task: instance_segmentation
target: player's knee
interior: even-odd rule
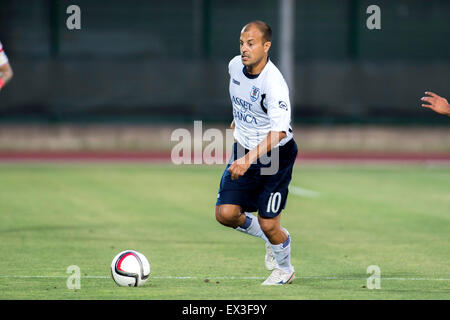
[[[215,217],[216,215],[216,220],[220,223],[226,226],[234,226],[237,218],[238,218],[240,212],[236,212],[236,208],[230,206],[222,205],[220,206],[216,206]]]
[[[216,220],[220,223],[222,223],[223,219],[223,218],[220,211],[220,206],[216,206],[215,213]]]
[[[228,210],[222,206],[216,206],[216,213],[215,211],[216,220],[220,223],[227,226],[232,222],[233,218],[230,210]]]
[[[279,228],[278,222],[273,219],[269,219],[263,218],[258,220],[262,231],[267,235],[270,235],[276,232]]]

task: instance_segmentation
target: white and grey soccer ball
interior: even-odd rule
[[[112,261],[111,266],[111,274],[113,279],[117,285],[122,286],[133,286],[135,287],[143,285],[147,281],[150,274],[150,264],[146,257],[141,253],[134,250],[126,250],[117,254]]]

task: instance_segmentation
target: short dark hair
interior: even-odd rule
[[[245,25],[244,30],[244,31],[248,31],[248,29],[252,26],[254,26],[258,28],[258,29],[263,35],[264,42],[271,42],[272,40],[272,30],[270,26],[266,23],[262,21],[258,20],[253,21]]]

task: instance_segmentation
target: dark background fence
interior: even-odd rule
[[[279,35],[279,1],[195,0],[148,1],[138,0],[86,0],[78,1],[56,0],[0,0],[0,39],[15,71],[15,78],[0,94],[0,119],[4,121],[117,121],[174,121],[200,119],[214,121],[230,121],[232,116],[228,90],[227,62],[239,52],[239,31],[248,21],[259,19],[268,22],[275,32],[270,57],[278,65],[280,52]],[[295,86],[290,89],[295,104],[293,110],[294,123],[318,123],[350,122],[445,123],[449,119],[420,108],[420,98],[425,90],[434,91],[444,96],[450,97],[450,0],[408,0],[386,1],[346,0],[295,1]],[[81,7],[82,30],[68,30],[66,26],[66,9],[71,3]],[[381,7],[381,30],[370,30],[366,28],[367,8],[371,3]]]

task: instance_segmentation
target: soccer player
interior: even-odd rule
[[[4,87],[6,83],[10,81],[13,75],[13,72],[8,60],[8,59],[3,49],[1,42],[0,43],[0,90]]]
[[[230,76],[229,89],[234,119],[231,125],[234,130],[234,137],[236,141],[233,146],[233,154],[221,178],[215,212],[217,221],[226,226],[265,240],[266,244],[265,266],[269,270],[273,270],[271,274],[261,285],[280,285],[290,283],[294,280],[294,268],[291,263],[290,246],[291,240],[289,232],[280,225],[280,214],[286,203],[293,167],[298,151],[290,124],[291,112],[288,87],[281,73],[269,58],[268,54],[271,46],[272,31],[269,25],[261,21],[253,21],[244,26],[240,35],[240,54],[231,60],[228,67]],[[269,174],[263,169],[278,168]],[[259,212],[257,217],[250,212]]]
[[[422,108],[423,107],[431,109],[436,112],[441,114],[450,116],[450,106],[446,99],[432,92],[428,91],[424,93],[429,96],[426,97],[422,97],[421,100],[429,103],[431,104],[422,104]]]

